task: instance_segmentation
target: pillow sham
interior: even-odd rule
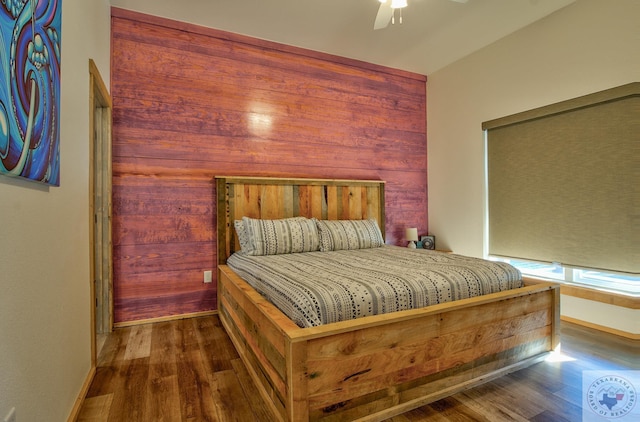
[[[308,252],[319,250],[319,237],[316,224],[313,220],[302,217],[298,217],[272,220],[262,219],[254,219],[247,217],[242,218],[243,223],[247,238],[248,246],[246,252],[243,247],[243,251],[247,254],[256,256]]]
[[[384,241],[380,229],[375,219],[370,219],[366,220],[315,220],[320,238],[320,251],[330,251],[373,248],[384,246]]]
[[[245,229],[244,222],[241,220],[234,220],[234,227],[237,235],[241,250],[243,253],[247,253],[251,248],[249,238]]]

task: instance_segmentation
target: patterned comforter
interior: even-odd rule
[[[522,287],[521,273],[509,264],[446,253],[385,245],[378,248],[321,252],[311,252],[264,256],[249,256],[237,253],[228,258],[227,265],[276,306],[300,327],[308,327],[384,313],[416,308]]]

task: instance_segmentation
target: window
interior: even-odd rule
[[[483,123],[486,136],[487,168],[488,254],[510,260],[522,267],[524,273],[637,294],[640,265],[640,129],[640,82],[627,85]]]
[[[593,270],[575,269],[573,271],[573,279],[576,283],[583,284],[607,290],[628,294],[633,296],[640,297],[640,276],[624,275],[619,274],[602,272]]]
[[[547,263],[497,257],[488,257],[491,259],[509,263],[520,270],[522,274],[538,278],[547,279],[580,285],[600,290],[623,294],[629,296],[640,297],[640,276],[600,271],[589,269],[582,269],[566,267],[558,263]]]

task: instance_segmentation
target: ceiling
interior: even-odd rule
[[[187,22],[276,42],[328,53],[428,75],[467,55],[576,1],[572,0],[470,0],[465,4],[447,0],[408,0],[409,6],[403,10],[403,23],[392,25],[380,30],[372,30],[379,5],[378,0],[127,0],[110,0],[111,5],[144,13]]]

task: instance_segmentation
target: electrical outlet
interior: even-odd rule
[[[204,283],[211,283],[212,281],[212,271],[210,270],[206,270],[208,271],[204,271]]]
[[[4,422],[16,422],[16,413],[15,408],[12,408],[9,412],[5,417],[3,421]]]

